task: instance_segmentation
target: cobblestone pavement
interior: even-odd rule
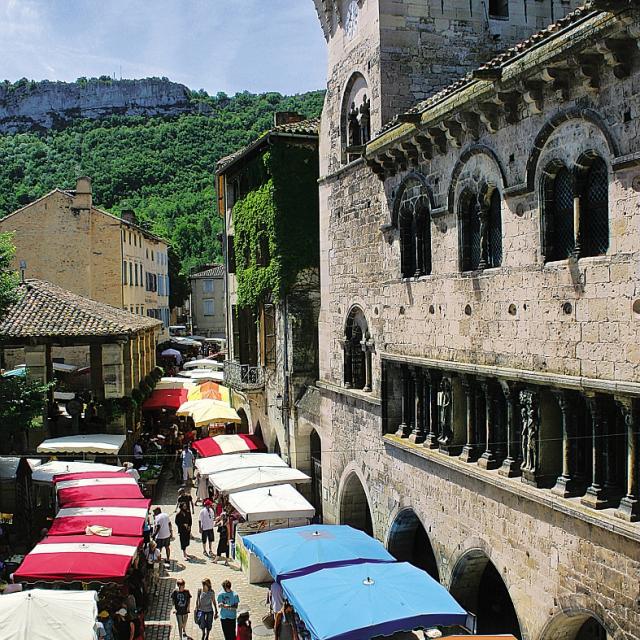
[[[158,595],[152,597],[146,620],[145,640],[179,640],[175,617],[172,613],[171,593],[175,587],[175,580],[179,577],[183,578],[193,597],[187,628],[189,639],[200,640],[202,633],[194,620],[195,598],[204,578],[209,578],[217,595],[221,590],[221,584],[224,579],[229,579],[232,583],[232,588],[240,596],[240,607],[247,607],[251,614],[252,623],[256,628],[267,609],[265,602],[267,587],[249,584],[245,573],[240,570],[238,562],[230,561],[231,566],[227,567],[221,562],[217,564],[203,555],[201,542],[198,536],[197,518],[201,507],[196,506],[192,530],[194,537],[187,551],[192,558],[189,562],[184,562],[177,535],[171,545],[171,564],[162,570]],[[165,474],[159,485],[153,504],[160,506],[165,513],[169,514],[175,531],[174,513],[178,487],[169,475]],[[211,640],[223,639],[219,620],[215,620],[210,636]],[[217,535],[213,547],[215,551],[217,543]],[[163,550],[163,559],[166,557]]]

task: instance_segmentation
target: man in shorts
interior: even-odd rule
[[[202,537],[203,551],[205,556],[213,557],[213,553],[212,549],[214,538],[214,528],[216,518],[211,499],[206,499],[203,504],[204,505],[199,515],[199,528]],[[207,541],[209,545],[209,550],[207,554]]]
[[[189,487],[192,486],[193,480],[194,456],[188,444],[185,444],[181,455],[181,463],[183,484]]]
[[[166,563],[170,563],[170,543],[172,536],[172,525],[168,515],[162,512],[159,507],[155,507],[153,511],[154,515],[154,539],[161,554],[163,547],[166,551]]]

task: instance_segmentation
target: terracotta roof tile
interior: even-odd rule
[[[190,278],[201,278],[216,277],[220,277],[224,276],[225,270],[223,265],[216,265],[199,272],[190,274]]]
[[[19,301],[11,306],[0,320],[0,341],[6,342],[13,338],[39,338],[61,336],[105,336],[128,334],[160,326],[162,321],[133,314],[127,311],[77,295],[46,281],[34,279],[29,279],[19,285]]]

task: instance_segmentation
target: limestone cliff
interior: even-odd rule
[[[198,110],[198,106],[190,103],[190,91],[186,86],[158,78],[150,78],[138,80],[112,80],[104,78],[72,83],[44,81],[40,82],[21,81],[12,85],[0,83],[0,133],[13,133],[62,127],[79,118],[99,119],[113,114],[154,116],[161,115],[177,115]]]

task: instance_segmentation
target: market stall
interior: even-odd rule
[[[55,476],[68,473],[97,472],[121,472],[125,469],[120,466],[110,465],[98,463],[56,460],[52,460],[41,465],[34,467],[32,474],[32,478],[33,482],[52,485]]]
[[[230,393],[228,388],[217,382],[207,381],[196,383],[188,390],[188,400],[209,399],[222,402],[230,406]]]
[[[75,640],[94,640],[96,636],[94,630],[97,613],[97,593],[93,591],[66,591],[46,589],[35,589],[28,591],[0,596],[0,626],[2,640],[67,640],[71,637]]]
[[[276,454],[253,452],[255,453],[244,453],[230,454],[197,459],[195,464],[199,474],[207,476],[211,474],[234,469],[257,467],[289,467],[281,457]]]
[[[200,358],[202,359],[193,360],[185,363],[184,368],[185,370],[198,369],[210,369],[216,371],[221,371],[223,367],[223,363],[209,358]]]
[[[267,448],[265,444],[259,436],[251,434],[234,434],[230,435],[219,435],[198,440],[192,444],[200,456],[205,457],[217,456],[225,454],[255,452],[266,452]]]
[[[76,474],[63,474],[54,478],[58,504],[62,507],[74,502],[91,501],[106,499],[120,499],[127,500],[144,498],[137,482],[132,476],[125,472],[110,473],[106,472],[87,472]]]
[[[293,577],[313,572],[321,568],[359,564],[367,562],[395,562],[395,558],[388,552],[380,542],[363,532],[346,525],[310,525],[293,528],[281,529],[246,536],[242,545],[262,562],[274,580]],[[239,497],[246,491],[230,495],[230,500],[234,506]],[[280,490],[284,487],[273,487]]]
[[[235,547],[236,555],[251,584],[263,583],[272,580],[270,572],[257,555],[246,548],[246,541],[251,540],[252,535],[261,531],[291,527],[297,528],[308,523],[315,514],[315,508],[291,485],[285,484],[274,486],[257,488],[230,494],[229,501],[245,521],[236,527]]]
[[[98,583],[123,582],[142,541],[141,537],[123,537],[118,536],[106,537],[80,535],[82,536],[49,536],[39,543],[26,557],[14,575],[15,582],[38,583],[62,582],[67,583],[83,582]]]
[[[170,376],[168,377],[164,377],[160,379],[155,388],[155,390],[187,389],[187,390],[196,385],[196,383],[185,377]]]
[[[196,427],[205,426],[214,423],[226,423],[231,422],[240,423],[241,420],[236,411],[226,403],[209,399],[202,399],[198,400],[191,400],[182,404],[177,411],[177,415],[191,417]]]
[[[193,369],[191,370],[184,370],[179,372],[178,375],[189,379],[193,381],[208,381],[223,382],[224,378],[224,373],[221,371],[216,371],[209,369]]]
[[[100,535],[106,533],[113,536],[141,536],[151,502],[147,499],[130,500],[113,499],[77,502],[72,502],[59,510],[49,530],[49,536],[58,536],[81,535],[91,531],[95,535]]]
[[[188,390],[184,388],[174,389],[160,389],[156,388],[146,400],[142,403],[142,409],[146,411],[171,410],[177,410],[183,403],[187,401],[188,394]]]
[[[300,470],[288,467],[250,467],[248,468],[232,469],[215,473],[209,475],[209,483],[220,492],[229,493],[262,487],[273,487],[274,485],[307,483],[311,483],[311,478]]]
[[[360,564],[321,569],[308,574],[282,580],[281,585],[284,593],[314,640],[360,640],[380,635],[384,636],[403,631],[409,632],[417,628],[427,629],[436,626],[468,628],[473,631],[474,621],[443,586],[423,571],[406,562],[367,562]],[[330,593],[332,615],[327,615],[327,601]]]
[[[125,442],[125,436],[117,434],[79,434],[75,435],[45,440],[37,447],[37,452],[43,454],[96,454],[117,456]]]

